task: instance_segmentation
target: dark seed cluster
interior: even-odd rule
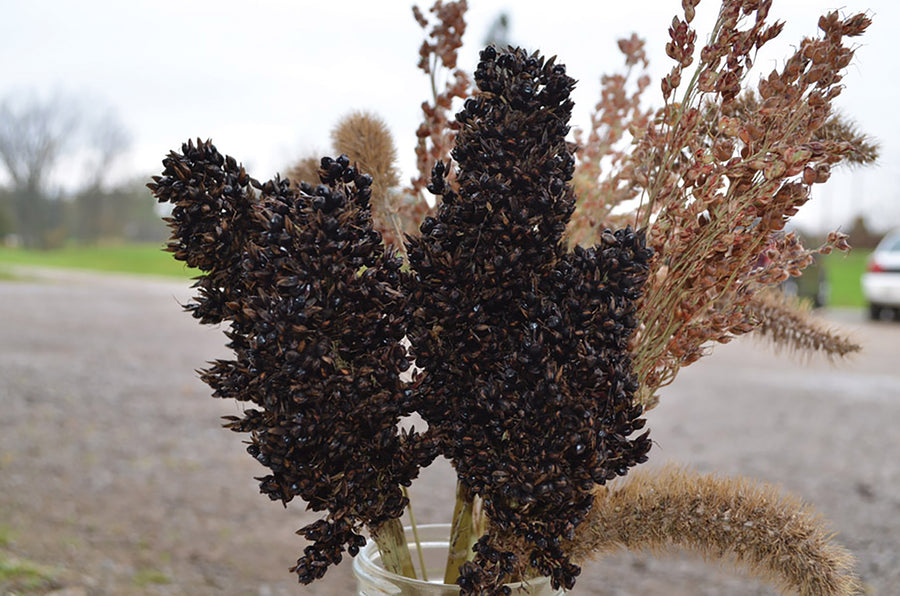
[[[561,65],[515,48],[501,52],[488,46],[474,75],[480,90],[457,116],[460,128],[453,156],[460,166],[452,189],[444,163],[436,163],[429,189],[443,198],[438,216],[422,222],[420,237],[408,238],[409,274],[372,228],[369,204],[371,177],[356,170],[345,156],[320,161],[320,185],[295,187],[278,178],[261,184],[207,142],[189,142],[164,160],[164,171],[150,186],[160,201],[172,203],[170,252],[203,273],[195,284],[199,294],[186,308],[203,323],[226,323],[234,359],[215,361],[202,375],[217,396],[251,403],[242,416],[228,417],[226,427],[250,434],[248,452],[272,473],[260,478],[261,492],[286,504],[297,496],[327,516],[299,530],[311,543],[293,569],[304,584],[319,578],[347,552],[354,556],[364,542],[359,529],[399,517],[406,502],[401,490],[440,452],[452,460],[463,486],[483,498],[492,529],[475,544],[476,557],[462,566],[459,581],[463,594],[501,594],[528,566],[551,578],[554,586],[571,588],[579,571],[562,547],[591,509],[591,490],[644,461],[650,445],[647,433],[631,438],[643,426],[627,344],[636,326],[635,312],[651,254],[641,234],[629,229],[603,232],[599,245],[568,251],[563,235],[575,204],[570,182],[575,164],[566,142],[574,82]],[[400,417],[416,411],[430,424],[425,434],[396,430]],[[413,357],[422,370],[408,388],[399,380]],[[402,346],[404,337],[412,343],[412,356]]]
[[[202,375],[217,396],[253,403],[241,417],[228,417],[227,428],[251,434],[247,451],[272,473],[259,479],[261,492],[286,504],[298,495],[314,511],[327,511],[327,517],[299,530],[311,543],[293,569],[303,583],[310,583],[339,561],[345,549],[353,556],[365,541],[359,532],[363,524],[375,525],[400,516],[407,501],[401,491],[437,453],[433,439],[396,430],[399,418],[409,412],[399,375],[411,365],[401,341],[406,330],[401,261],[384,248],[380,235],[373,230],[369,208],[371,177],[355,170],[345,156],[321,160],[321,185],[295,188],[280,178],[261,184],[249,177],[233,158],[221,156],[210,142],[189,142],[164,160],[164,171],[150,186],[160,201],[172,204],[170,249],[176,258],[204,272],[196,283],[200,295],[187,308],[204,323],[231,323],[227,335],[236,358],[216,361]]]
[[[163,161],[164,171],[149,186],[160,202],[168,202],[174,206],[170,217],[166,219],[172,231],[167,250],[173,253],[174,258],[206,273],[194,283],[199,295],[187,308],[203,323],[216,324],[228,319],[231,309],[227,305],[240,295],[244,284],[233,284],[234,271],[239,271],[244,245],[251,236],[257,236],[262,232],[255,214],[257,194],[253,187],[256,183],[232,157],[223,157],[211,144],[198,141],[196,145],[190,141],[182,147],[183,155],[173,152]]]
[[[503,586],[527,565],[552,578],[553,585],[571,588],[579,571],[560,546],[591,509],[591,489],[645,461],[650,444],[647,434],[629,438],[645,424],[634,398],[636,387],[627,344],[636,325],[635,310],[651,254],[641,234],[628,229],[604,232],[601,245],[568,253],[562,237],[575,203],[569,186],[574,162],[565,140],[572,104],[569,95],[574,85],[563,66],[516,48],[501,52],[490,46],[483,51],[475,76],[480,92],[468,100],[457,118],[461,126],[453,156],[459,165],[458,190],[446,184],[444,164],[437,163],[429,190],[443,197],[438,217],[424,220],[420,237],[408,240],[408,253],[414,276],[407,280],[410,302],[409,335],[417,365],[424,369],[413,395],[414,405],[440,439],[444,454],[452,460],[462,483],[483,498],[492,525],[530,544],[530,561],[520,561],[484,536],[476,546],[477,558],[462,567],[459,583],[464,594],[501,594]]]

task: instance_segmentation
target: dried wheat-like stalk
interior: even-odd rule
[[[360,170],[373,177],[370,201],[374,228],[381,233],[385,243],[403,251],[402,235],[414,231],[415,227],[406,215],[404,197],[397,189],[400,179],[396,164],[397,153],[394,141],[387,124],[375,114],[359,111],[346,115],[337,123],[331,134],[334,153],[347,155],[350,161]],[[306,157],[299,160],[289,169],[287,177],[298,186],[303,181],[315,186],[320,183],[320,159],[313,157]]]
[[[809,354],[819,352],[831,357],[842,357],[861,350],[861,346],[842,335],[837,331],[827,327],[820,321],[811,316],[808,304],[795,298],[788,297],[779,292],[763,292],[755,294],[747,304],[747,311],[757,322],[755,333],[771,341],[775,347]]]
[[[854,557],[832,540],[833,536],[819,515],[800,500],[769,485],[745,479],[699,474],[674,465],[658,469],[633,471],[621,485],[597,488],[594,506],[575,539],[576,557],[590,558],[623,549],[661,553],[676,547],[697,553],[708,559],[734,562],[759,579],[775,586],[786,593],[796,593],[806,596],[836,596],[862,593],[859,581],[852,571]]]
[[[631,155],[634,182],[642,189],[643,203],[635,217],[648,227],[648,238],[657,255],[640,313],[644,325],[634,342],[636,369],[643,387],[642,402],[651,407],[657,389],[673,381],[680,367],[693,363],[705,354],[704,345],[711,341],[723,342],[755,328],[747,306],[755,292],[797,274],[811,262],[813,253],[847,247],[844,237],[834,234],[816,251],[806,251],[792,235],[783,233],[784,224],[808,200],[810,186],[827,181],[831,169],[856,151],[848,138],[821,140],[816,133],[832,118],[831,103],[840,92],[842,73],[852,59],[853,51],[845,45],[846,38],[862,34],[871,21],[863,14],[842,18],[835,12],[820,18],[821,37],[804,39],[782,68],[762,78],[753,93],[744,93],[743,84],[757,49],[779,34],[783,23],[766,24],[769,2],[753,3],[725,0],[708,42],[701,48],[696,67],[683,86],[681,77],[694,62],[696,32],[691,28],[694,0],[684,2],[684,19],[674,19],[666,52],[676,63],[661,85],[666,103],[637,139]]]
[[[576,128],[574,132],[576,164],[573,183],[577,199],[576,209],[567,228],[567,238],[571,245],[579,244],[587,246],[598,242],[599,234],[609,226],[618,227],[632,222],[633,217],[613,216],[613,210],[639,195],[641,189],[633,181],[634,176],[626,142],[648,126],[652,111],[641,107],[641,98],[651,81],[645,70],[649,63],[644,48],[645,41],[633,34],[630,38],[618,40],[618,47],[625,57],[625,72],[601,76],[601,96],[590,116],[590,126],[585,130]],[[638,66],[644,70],[633,76]]]
[[[411,181],[409,192],[417,197],[431,181],[432,168],[437,161],[448,161],[453,147],[458,127],[452,116],[452,103],[454,99],[464,99],[473,91],[469,74],[457,66],[458,53],[466,27],[465,16],[468,7],[466,0],[447,1],[436,0],[429,11],[436,19],[433,26],[418,6],[413,6],[413,15],[422,29],[428,32],[420,47],[418,68],[430,77],[432,99],[422,103],[423,120],[416,132],[417,139],[416,152],[418,176]],[[450,183],[454,180],[450,169]]]
[[[873,164],[877,159],[880,147],[879,143],[860,131],[857,125],[842,113],[837,112],[816,132],[815,139],[823,142],[836,141],[848,141],[852,147],[845,157],[846,162],[853,165],[864,165]]]

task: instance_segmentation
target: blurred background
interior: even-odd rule
[[[393,131],[404,179],[415,176],[415,132],[431,85],[416,65],[423,35],[406,1],[365,2],[132,0],[128,2],[46,0],[0,3],[0,314],[0,418],[7,429],[0,435],[0,593],[105,594],[347,594],[353,588],[348,564],[317,585],[301,591],[286,570],[302,549],[292,531],[311,519],[297,507],[286,521],[280,505],[264,502],[252,477],[260,472],[237,437],[218,428],[219,418],[237,407],[212,400],[194,370],[224,351],[220,330],[201,328],[177,307],[188,299],[189,271],[160,249],[168,233],[145,183],[161,169],[161,158],[190,138],[211,138],[220,150],[243,162],[254,178],[265,180],[311,153],[328,153],[331,126],[344,115],[360,108],[380,115]],[[685,372],[650,418],[659,457],[687,462],[701,470],[747,474],[781,484],[820,506],[856,554],[871,594],[900,594],[900,561],[895,537],[900,533],[900,460],[892,455],[900,442],[900,429],[873,427],[898,418],[900,317],[889,308],[874,313],[860,282],[880,238],[900,225],[900,67],[895,57],[900,4],[887,0],[775,0],[769,19],[787,21],[783,34],[759,53],[751,80],[779,66],[804,35],[815,35],[818,16],[829,9],[870,14],[874,22],[859,44],[836,105],[882,147],[878,166],[838,169],[791,224],[812,243],[834,228],[849,234],[853,252],[824,258],[784,288],[824,307],[819,315],[850,330],[866,351],[840,370],[815,362],[813,373],[742,338]],[[578,82],[573,126],[586,125],[604,74],[619,71],[623,62],[615,41],[634,32],[645,38],[654,82],[670,68],[664,50],[670,18],[681,10],[679,0],[633,0],[629,2],[471,0],[459,66],[473,71],[479,49],[489,41],[515,44],[557,55]],[[769,589],[699,562],[677,558],[664,564],[625,555],[587,569],[578,594],[772,594]],[[427,504],[421,521],[443,521],[452,488],[442,487],[453,474],[441,461],[415,488]],[[703,39],[719,3],[703,0],[695,21]],[[661,95],[655,82],[644,99],[657,106]],[[146,276],[98,276],[85,269]]]
[[[353,110],[365,109],[382,116],[394,133],[404,179],[415,175],[415,130],[421,120],[420,103],[430,97],[429,79],[415,67],[422,34],[407,3],[262,1],[253,5],[209,0],[112,3],[98,0],[75,3],[49,1],[6,4],[0,24],[0,59],[5,66],[0,82],[0,237],[4,245],[46,249],[114,242],[158,242],[163,234],[143,186],[168,151],[190,138],[211,138],[220,150],[243,162],[255,178],[265,180],[309,154],[329,152],[329,130],[338,119]],[[816,0],[775,1],[769,18],[787,22],[782,35],[760,51],[750,80],[778,66],[803,36],[815,34],[818,15],[829,9],[869,13],[875,22],[859,43],[837,106],[864,131],[879,140],[883,149],[879,166],[837,171],[828,184],[814,187],[814,200],[796,217],[796,226],[813,235],[837,228],[853,233],[856,246],[869,249],[876,236],[900,225],[900,120],[893,111],[900,101],[900,68],[894,58],[893,32],[900,21],[900,7],[886,0],[849,0],[833,5]],[[615,41],[634,32],[646,39],[652,79],[656,80],[670,68],[664,50],[667,28],[680,3],[674,0],[637,0],[625,4],[561,0],[554,3],[486,0],[470,2],[460,66],[473,71],[479,49],[488,41],[517,44],[558,56],[578,82],[573,126],[587,125],[589,111],[598,98],[600,75],[620,70],[623,63]],[[702,40],[716,14],[717,2],[703,2],[695,21]],[[658,106],[660,94],[655,84],[644,100]]]

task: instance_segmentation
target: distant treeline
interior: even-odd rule
[[[109,188],[87,188],[72,195],[49,195],[45,193],[33,193],[23,189],[0,188],[0,243],[39,249],[57,248],[71,242],[90,245],[110,241],[141,242],[159,242],[166,238],[167,232],[157,207],[156,201],[145,187],[146,180],[140,179]]]

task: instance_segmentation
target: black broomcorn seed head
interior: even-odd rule
[[[372,229],[368,201],[371,178],[354,170],[345,157],[322,159],[322,185],[297,190],[278,178],[262,185],[248,177],[232,158],[223,158],[210,143],[184,144],[182,156],[173,152],[164,162],[164,172],[151,186],[158,199],[175,205],[169,222],[174,233],[169,247],[176,257],[205,272],[197,282],[201,294],[188,308],[205,323],[230,322],[228,334],[235,359],[216,361],[202,376],[218,396],[253,403],[241,417],[228,417],[227,428],[251,434],[248,452],[272,473],[259,479],[261,492],[286,504],[298,495],[315,511],[328,511],[328,517],[299,530],[312,543],[293,569],[306,584],[322,576],[330,564],[338,563],[345,548],[353,555],[365,541],[359,533],[361,524],[375,525],[400,516],[407,501],[401,491],[435,455],[429,440],[417,434],[397,432],[397,420],[407,412],[399,376],[411,363],[402,344],[406,306],[401,289],[401,261],[383,247],[379,234]]]
[[[568,96],[574,84],[563,66],[517,49],[502,53],[491,47],[484,50],[475,76],[480,92],[468,100],[457,118],[461,126],[453,156],[459,162],[458,191],[448,187],[443,164],[436,165],[430,190],[443,196],[439,215],[422,223],[421,237],[409,239],[408,252],[414,276],[407,280],[410,299],[409,334],[417,364],[425,370],[414,394],[414,405],[440,437],[443,453],[453,461],[461,481],[484,500],[489,519],[499,530],[519,537],[531,545],[530,562],[513,562],[511,553],[497,551],[486,536],[478,543],[476,560],[463,566],[460,582],[464,594],[502,593],[501,584],[512,579],[513,570],[529,564],[552,579],[554,585],[571,587],[579,570],[561,549],[560,540],[571,536],[591,507],[591,487],[627,472],[630,467],[645,460],[650,443],[646,433],[634,439],[628,438],[645,423],[633,398],[636,386],[627,345],[635,326],[635,308],[651,257],[642,235],[627,229],[604,233],[601,245],[568,253],[562,236],[575,203],[569,184],[574,162],[565,140],[572,103]]]
[[[459,582],[463,594],[505,594],[504,585],[530,567],[551,578],[554,586],[571,588],[579,571],[562,547],[591,509],[591,490],[646,460],[648,433],[629,438],[643,426],[628,346],[651,253],[639,232],[627,229],[604,232],[599,245],[567,251],[563,235],[575,201],[570,185],[574,162],[566,142],[573,84],[563,66],[517,49],[501,52],[484,49],[475,77],[480,90],[457,116],[460,128],[453,156],[460,168],[452,189],[443,162],[435,164],[430,189],[444,199],[437,217],[423,221],[420,236],[408,238],[409,274],[372,228],[369,204],[371,177],[356,170],[345,156],[320,161],[321,185],[296,188],[280,178],[261,184],[207,142],[189,142],[164,160],[164,172],[149,185],[160,201],[172,203],[170,252],[204,273],[197,279],[198,296],[186,308],[203,323],[230,323],[227,334],[235,359],[215,361],[202,375],[217,396],[252,403],[241,417],[228,417],[227,428],[251,434],[247,451],[272,473],[259,479],[261,492],[286,504],[297,496],[326,517],[299,530],[311,543],[293,569],[304,584],[319,578],[347,552],[354,556],[364,541],[359,530],[399,517],[406,502],[401,490],[440,452],[451,459],[465,488],[482,497],[492,530],[475,545],[476,558],[462,566]],[[400,417],[416,411],[430,424],[425,435],[396,430]],[[408,337],[420,372],[408,388],[399,379],[412,360],[400,341]],[[520,560],[509,545],[525,544],[528,560]]]

